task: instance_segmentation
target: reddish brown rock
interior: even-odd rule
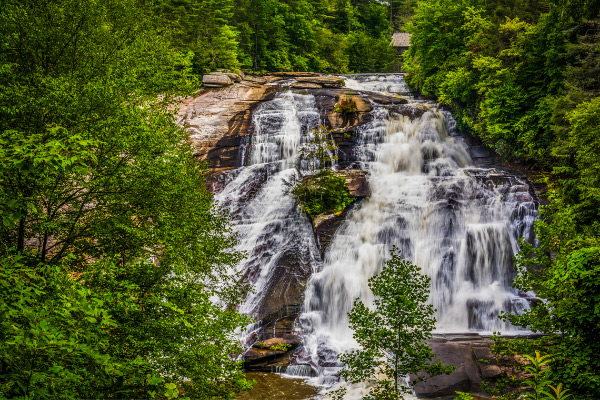
[[[290,85],[292,88],[301,89],[322,89],[322,86],[318,84],[305,82],[295,82]]]
[[[241,139],[250,133],[252,111],[262,102],[273,97],[280,87],[269,85],[262,85],[244,81],[243,83],[225,87],[220,89],[201,91],[197,96],[183,99],[179,114],[179,123],[186,128],[198,158],[208,161],[210,168],[224,170],[239,166],[240,156]]]
[[[280,345],[287,345],[291,347],[295,347],[299,345],[300,341],[299,337],[292,335],[287,335],[284,337],[278,337],[265,340],[261,342],[256,342],[255,347],[264,349],[268,349],[273,346]]]

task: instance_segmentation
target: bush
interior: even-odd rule
[[[335,105],[334,108],[334,112],[342,114],[353,114],[357,112],[357,106],[354,100],[350,97],[345,96],[341,96],[339,100]]]
[[[351,196],[346,186],[345,179],[334,172],[330,170],[325,170],[314,175],[306,177],[301,183],[292,189],[292,193],[301,207],[308,215],[312,220],[317,214],[328,213],[335,213],[340,212],[349,205],[355,201],[355,197]]]

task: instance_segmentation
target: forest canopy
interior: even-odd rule
[[[598,173],[600,166],[600,4],[597,0],[548,2],[543,0],[495,1],[463,0],[421,0],[407,29],[412,34],[411,46],[405,55],[407,80],[414,88],[450,107],[461,129],[476,135],[506,160],[517,161],[536,170],[548,186],[547,205],[541,208],[541,219],[536,223],[537,246],[523,242],[515,263],[519,272],[514,287],[524,291],[533,290],[546,301],[521,315],[505,315],[513,324],[547,335],[535,341],[522,340],[502,348],[533,355],[533,349],[543,349],[551,354],[550,370],[552,382],[565,384],[576,398],[595,399],[600,397],[600,365],[598,360],[600,316],[597,305],[600,287],[600,182]]]

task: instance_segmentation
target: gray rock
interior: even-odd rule
[[[238,74],[234,73],[227,72],[229,73],[224,73],[224,75],[225,75],[231,79],[233,81],[238,83],[242,81],[242,77]]]
[[[211,88],[218,88],[228,86],[234,83],[232,79],[228,75],[221,73],[211,73],[213,74],[203,75],[203,86]]]
[[[415,393],[421,398],[437,398],[449,396],[455,397],[455,392],[458,391],[469,392],[471,389],[471,382],[464,366],[461,366],[456,369],[455,372],[449,375],[443,375],[432,377],[417,383],[414,387]]]

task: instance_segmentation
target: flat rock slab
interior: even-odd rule
[[[341,88],[345,84],[344,80],[338,77],[318,76],[303,76],[299,77],[296,77],[297,82],[317,84],[325,88]]]
[[[197,96],[183,99],[178,116],[178,122],[186,128],[198,158],[208,161],[211,168],[221,170],[237,167],[240,161],[239,157],[241,138],[250,134],[252,110],[262,102],[271,98],[276,94],[280,87],[271,85],[264,85],[246,81],[218,89],[200,91]],[[231,80],[227,75],[223,74],[218,76]]]
[[[322,86],[318,84],[314,83],[302,82],[295,82],[290,85],[290,87],[297,89],[322,89]]]

